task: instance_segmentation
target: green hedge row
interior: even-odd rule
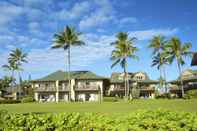
[[[0,100],[0,104],[12,104],[21,103],[21,101],[19,100]]]
[[[93,113],[77,113],[43,114],[10,114],[3,111],[0,114],[1,119],[1,123],[0,127],[2,130],[11,131],[15,130],[26,131],[65,131],[69,130],[78,131],[132,131],[156,131],[160,130],[161,131],[165,130],[176,131],[197,131],[197,113],[174,112],[162,110],[151,111],[145,110],[140,110],[142,111],[137,111],[123,115],[112,115]]]

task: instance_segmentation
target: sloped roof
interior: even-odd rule
[[[124,79],[120,79],[119,77],[122,73],[117,72],[113,72],[111,76],[110,81],[112,83],[120,83],[124,82]],[[127,74],[131,77],[128,77],[129,80],[133,80],[130,78],[135,74],[133,73],[129,73]]]
[[[197,82],[197,76],[193,76],[191,77],[185,78],[184,77],[183,82]],[[171,81],[168,83],[177,84],[175,83],[180,83],[180,80],[178,79],[176,80]]]
[[[146,80],[141,80],[137,82],[144,83],[158,83],[158,81],[152,80],[150,80],[147,74],[148,73],[142,72],[137,72],[133,73],[129,72],[128,75],[129,75],[128,79],[131,81],[137,81],[133,79],[134,75],[139,74],[137,73],[142,73],[146,76]],[[120,79],[119,77],[122,73],[121,73],[116,72],[112,73],[110,81],[112,83],[120,83],[124,82],[124,79]]]
[[[99,76],[89,71],[71,71],[70,74],[71,79],[106,79],[106,78]],[[58,71],[57,71],[46,76],[42,78],[35,80],[33,81],[53,81],[60,80],[58,81],[68,80],[68,72],[65,72],[60,70]]]

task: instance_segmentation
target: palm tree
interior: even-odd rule
[[[9,63],[13,63],[15,66],[15,70],[19,71],[18,72],[18,76],[20,79],[20,71],[24,70],[22,69],[22,65],[23,63],[27,63],[26,57],[27,59],[27,53],[23,53],[21,49],[17,48],[14,50],[13,49],[9,55],[9,58],[8,59]]]
[[[165,87],[165,92],[167,92],[166,82],[166,78],[164,65],[168,64],[168,60],[167,55],[165,52],[161,52],[163,53],[159,53],[154,56],[153,57],[152,66],[157,66],[157,69],[160,70],[160,80],[159,78],[160,84],[160,89],[164,83]],[[163,75],[165,76],[162,76],[162,66],[163,68],[164,74]]]
[[[14,71],[15,69],[18,73],[19,88],[21,88],[21,84],[20,77],[21,79],[20,72],[20,71],[24,70],[22,69],[22,65],[23,63],[27,63],[26,57],[27,59],[27,53],[23,53],[21,49],[17,48],[14,50],[13,49],[9,55],[8,61],[9,63],[13,63],[14,67]]]
[[[79,37],[81,34],[80,32],[76,32],[75,28],[73,27],[66,26],[66,29],[65,27],[64,31],[54,35],[54,39],[52,47],[52,49],[60,48],[64,48],[63,49],[68,51],[68,75],[69,87],[71,91],[71,85],[70,70],[70,62],[71,64],[70,60],[71,50],[71,46],[78,46],[85,45],[85,44],[82,40],[81,41]],[[69,96],[70,98],[70,95]]]
[[[164,36],[160,35],[156,36],[154,36],[152,40],[151,40],[149,45],[148,47],[153,49],[153,59],[152,66],[156,66],[156,64],[159,71],[160,69],[160,78],[164,78],[165,80],[165,89],[167,92],[166,85],[165,69],[164,65],[167,64],[166,57],[167,57],[164,52],[165,52],[165,46],[167,42],[166,38]],[[160,86],[161,86],[163,82],[161,80],[160,82]],[[163,70],[163,77],[162,74],[162,68]]]
[[[11,83],[11,87],[15,86],[14,85],[15,80],[14,75],[15,70],[16,71],[18,67],[17,66],[14,62],[10,61],[8,61],[8,64],[2,66],[2,68],[4,68],[6,70],[11,71],[11,78],[13,79]]]
[[[137,50],[138,52],[138,48],[134,46],[134,40],[136,40],[136,38],[135,37],[129,38],[128,33],[124,32],[120,32],[116,35],[116,39],[118,39],[114,42],[110,44],[113,45],[115,45],[115,49],[113,50],[111,55],[111,59],[113,62],[113,64],[111,66],[112,69],[115,65],[120,64],[120,65],[124,70],[124,74],[125,90],[125,97],[127,100],[129,93],[129,84],[127,72],[128,62],[128,58],[134,59],[138,59],[138,57],[134,54]]]
[[[192,44],[190,43],[182,43],[179,38],[175,37],[172,37],[169,42],[166,46],[167,53],[169,57],[169,62],[171,63],[175,60],[176,60],[179,72],[180,78],[179,76],[180,80],[181,87],[182,93],[182,97],[184,97],[184,93],[183,82],[181,72],[182,74],[182,65],[186,64],[185,63],[183,57],[190,56],[191,56],[192,52],[191,54],[190,50],[192,46]]]

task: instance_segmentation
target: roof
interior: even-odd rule
[[[119,76],[124,73],[114,72],[113,72],[111,76],[110,81],[112,83],[120,83],[124,82],[124,79],[120,79]],[[132,80],[131,77],[132,75],[133,77],[134,73],[128,73],[128,77],[129,75],[128,79],[131,80]]]
[[[143,73],[145,75],[146,79],[145,80],[141,80],[137,82],[144,83],[150,83],[148,84],[153,83],[158,83],[158,81],[152,80],[150,80],[147,74],[148,73],[142,72],[138,72],[132,73],[130,72],[128,73],[129,77],[128,76],[129,81],[137,81],[133,79],[134,75],[139,73]],[[123,83],[124,81],[124,79],[120,79],[119,77],[122,73],[121,73],[116,72],[112,73],[110,81],[112,83]]]
[[[70,74],[71,79],[107,79],[103,77],[97,75],[92,72],[88,71],[71,71]],[[58,71],[57,71],[46,76],[42,78],[35,80],[33,81],[53,81],[60,80],[58,81],[68,80],[68,72],[65,72],[60,70]]]
[[[188,78],[183,79],[183,82],[197,82],[197,76],[193,76]],[[177,79],[177,80],[170,81],[169,83],[176,84],[176,83],[180,83],[180,80]]]
[[[150,84],[154,84],[159,83],[159,81],[147,79],[148,80],[142,80],[138,81],[138,83],[142,83],[147,84],[145,83]]]
[[[197,52],[193,54],[193,58],[191,64],[191,66],[196,66],[197,64]]]

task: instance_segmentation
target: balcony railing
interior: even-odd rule
[[[41,86],[42,87],[38,87],[34,90],[39,91],[56,91],[56,88],[55,87],[51,87]]]
[[[95,85],[78,85],[76,86],[75,87],[76,92],[77,91],[81,91],[94,90],[99,90],[99,86]]]

